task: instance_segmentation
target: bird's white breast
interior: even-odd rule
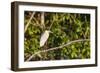
[[[42,35],[40,39],[40,47],[42,47],[45,43],[47,40],[49,36],[49,31],[46,30]]]

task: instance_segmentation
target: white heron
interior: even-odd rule
[[[45,31],[42,35],[40,39],[40,47],[44,46],[44,45],[49,37],[49,35],[51,31],[49,30],[45,30]]]

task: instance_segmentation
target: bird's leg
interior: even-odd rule
[[[43,60],[47,60],[48,59],[47,55],[48,57],[48,53],[46,52],[44,53],[43,54]],[[48,46],[48,42],[46,41],[45,45],[41,48],[44,50],[47,50]]]

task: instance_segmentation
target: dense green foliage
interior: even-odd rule
[[[26,61],[30,56],[36,52],[43,50],[45,50],[49,49],[53,47],[57,47],[64,44],[68,43],[68,42],[80,39],[90,39],[90,14],[86,14],[70,13],[55,13],[45,12],[44,16],[45,20],[44,18],[44,25],[46,26],[41,25],[41,12],[36,12],[33,19],[31,20],[30,24],[27,29],[24,35],[24,54],[25,52],[24,56]],[[52,60],[69,59],[83,59],[90,58],[90,41],[84,41],[82,42],[77,42],[62,48],[55,50],[50,51],[43,53],[41,53],[32,58],[31,61],[46,60]],[[47,41],[43,47],[41,47],[39,46],[41,34],[46,30],[47,30],[49,29],[54,33],[50,33],[50,35]],[[25,24],[24,23],[25,27],[28,22],[32,14],[32,12],[30,11],[25,11],[25,13],[24,17],[25,17],[24,22]],[[51,29],[50,27],[51,25]]]

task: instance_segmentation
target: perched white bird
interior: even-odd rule
[[[45,31],[42,35],[40,39],[40,47],[44,46],[44,45],[49,37],[49,33],[52,31],[49,30],[45,30]]]

